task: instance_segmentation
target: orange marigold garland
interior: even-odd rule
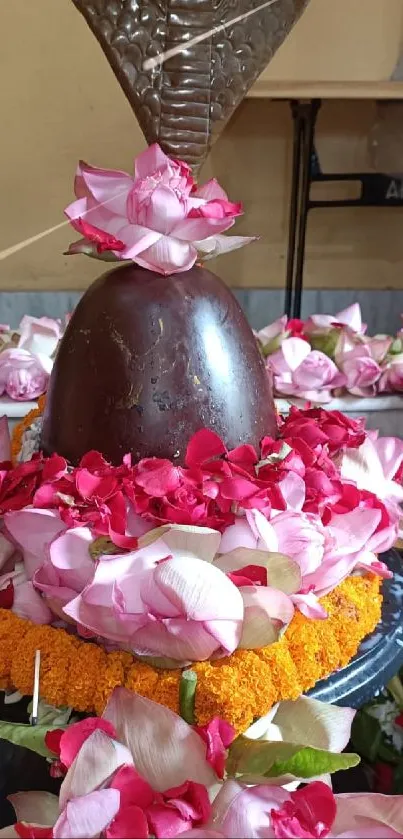
[[[379,576],[349,577],[321,601],[330,616],[324,620],[310,620],[297,613],[284,636],[278,642],[257,651],[239,650],[229,657],[195,664],[192,668],[198,674],[195,709],[197,723],[204,724],[217,715],[226,719],[239,732],[245,731],[254,720],[266,713],[272,705],[281,700],[295,699],[337,668],[346,664],[356,652],[362,639],[373,631],[380,619],[382,599]],[[34,650],[41,649],[41,674],[40,693],[44,700],[58,706],[69,705],[80,711],[101,714],[109,697],[117,685],[125,686],[178,712],[181,670],[158,670],[124,652],[107,653],[100,647],[81,640],[61,629],[35,625],[18,617],[8,610],[0,610],[0,685],[17,689],[28,695],[33,692]]]
[[[11,440],[11,452],[13,463],[16,463],[21,452],[23,444],[23,438],[25,433],[43,413],[46,399],[45,394],[38,398],[38,404],[37,408],[33,409],[17,424],[13,430]]]

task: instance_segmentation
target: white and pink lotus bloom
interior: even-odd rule
[[[247,237],[228,237],[221,235],[231,227],[242,212],[241,204],[232,203],[214,178],[199,188],[195,183],[188,165],[168,158],[158,144],[153,144],[135,159],[134,176],[123,171],[95,168],[80,161],[75,180],[76,200],[66,208],[65,212],[73,227],[83,238],[69,247],[68,253],[82,253],[102,259],[131,260],[145,268],[166,275],[190,269],[199,257],[205,260],[253,241]]]
[[[399,521],[399,533],[401,537],[403,514],[403,489],[400,475],[402,470],[403,460],[403,440],[393,437],[378,437],[374,434],[368,437],[362,445],[356,450],[348,449],[341,456],[339,464],[342,480],[353,482],[360,490],[366,490],[375,494],[385,504],[391,519],[391,529],[395,530],[395,521]],[[389,548],[397,538],[391,535]],[[378,550],[383,550],[382,546]]]
[[[315,314],[304,321],[289,320],[285,317],[280,318],[255,334],[262,351],[267,360],[267,367],[274,375],[275,390],[278,395],[306,399],[317,404],[325,404],[342,391],[361,397],[371,397],[378,394],[403,391],[403,359],[401,334],[397,335],[396,340],[389,336],[381,335],[371,337],[366,335],[366,326],[363,322],[359,304],[355,303],[335,315]]]
[[[307,341],[298,337],[285,338],[278,350],[268,357],[268,366],[274,375],[274,383],[275,391],[281,395],[292,395],[309,400],[315,403],[325,403],[331,400],[334,389],[344,386],[346,380],[344,375],[338,370],[334,362],[321,351],[313,349]]]
[[[334,315],[320,314],[310,316],[305,323],[304,332],[308,335],[323,335],[336,328],[347,328],[352,332],[358,335],[364,335],[367,328],[362,319],[361,309],[359,303],[354,303],[345,309],[339,312]]]
[[[27,579],[33,582],[32,619],[37,615],[39,591],[44,596],[48,623],[56,616],[74,624],[87,636],[100,637],[129,649],[138,655],[168,659],[179,664],[230,654],[239,647],[254,648],[273,642],[293,618],[294,608],[290,594],[298,592],[301,580],[300,570],[295,562],[282,555],[255,552],[243,563],[224,556],[216,558],[222,535],[212,529],[189,526],[166,526],[140,536],[137,549],[123,554],[108,554],[94,558],[91,547],[95,541],[88,527],[67,528],[56,512],[32,508],[5,514],[5,524],[8,535],[23,553]],[[242,573],[244,564],[254,565],[254,569]],[[10,572],[4,577],[4,585],[12,581]]]
[[[371,338],[354,333],[351,329],[345,328],[340,333],[335,349],[335,361],[340,371],[344,374],[346,379],[345,386],[350,394],[367,398],[373,396],[378,392],[378,385],[382,372],[381,365],[385,359],[393,340],[388,337]]]
[[[378,384],[378,389],[379,393],[403,393],[403,353],[398,353],[389,357],[383,366],[381,375]]]
[[[22,320],[19,327],[20,337],[17,345],[4,350],[0,354],[0,395],[5,395],[17,401],[27,401],[36,399],[46,391],[53,364],[53,358],[62,334],[61,322],[45,317],[39,318],[25,316]]]
[[[254,334],[262,350],[264,357],[271,354],[280,347],[283,341],[287,336],[287,323],[288,317],[284,315],[269,325],[258,331],[254,331]]]
[[[386,566],[378,561],[377,554],[390,548],[396,539],[396,525],[391,524],[384,528],[380,527],[382,518],[381,510],[367,507],[363,504],[353,510],[342,514],[333,513],[325,529],[317,516],[300,512],[288,511],[275,515],[269,522],[259,510],[249,510],[224,532],[219,550],[228,554],[244,549],[243,564],[248,565],[247,552],[259,551],[280,552],[291,558],[299,567],[301,575],[301,584],[299,589],[291,594],[294,605],[309,618],[325,618],[327,614],[317,600],[338,585],[356,569],[371,571],[386,577],[392,576]]]
[[[244,836],[259,839],[283,839],[287,837],[336,837],[350,839],[370,836],[394,839],[403,835],[403,798],[378,795],[333,795],[329,780],[314,780],[298,790],[298,777],[291,786],[281,786],[282,778],[261,778],[256,782],[237,778],[237,759],[228,759],[228,750],[235,732],[223,741],[220,737],[206,738],[198,728],[190,725],[170,710],[123,688],[116,688],[102,718],[90,718],[69,726],[61,736],[59,748],[60,759],[67,771],[58,798],[47,793],[33,792],[17,793],[9,797],[18,823],[0,831],[2,838],[36,834],[27,832],[32,825],[42,826],[40,835],[52,839],[81,839],[101,837],[105,839],[183,837],[215,839],[237,839]],[[266,740],[265,749],[277,750],[276,740],[284,740],[288,747],[297,744],[303,748],[309,738],[310,748],[338,754],[347,746],[354,712],[350,709],[332,707],[304,698],[294,703],[283,703],[274,713],[274,724],[259,720],[261,731],[250,729],[245,740]],[[215,770],[218,764],[227,767],[227,776]],[[236,753],[243,760],[244,749],[237,744]],[[270,725],[276,732],[272,743]],[[221,720],[221,730],[229,727]]]

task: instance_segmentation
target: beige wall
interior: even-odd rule
[[[3,0],[0,4],[1,49],[0,54],[0,251],[63,221],[63,208],[72,198],[73,176],[77,160],[81,157],[94,164],[130,169],[133,156],[145,146],[135,119],[97,44],[70,0]],[[263,100],[249,100],[245,102],[212,153],[205,175],[215,172],[234,200],[243,199],[247,213],[237,230],[262,236],[259,243],[235,254],[222,257],[217,270],[230,284],[283,286],[284,281],[291,130],[288,106]],[[311,287],[398,287],[402,285],[403,251],[403,214],[399,211],[334,210],[312,214],[309,229],[306,281]],[[0,289],[83,289],[100,271],[100,264],[82,257],[65,258],[62,253],[75,234],[67,226],[36,243],[0,261]],[[319,126],[319,146],[326,169],[359,171],[368,168],[367,135],[374,121],[375,109],[373,103],[335,103],[324,106]],[[339,0],[362,10],[378,0]],[[380,0],[395,7],[397,0]],[[311,0],[317,2],[334,4],[334,0]]]
[[[133,158],[145,145],[138,125],[97,44],[70,0],[1,0],[0,5],[0,102],[1,112],[0,149],[0,250],[63,221],[63,207],[71,201],[74,170],[79,157],[103,166],[130,167]],[[0,286],[8,289],[58,287],[71,289],[84,287],[100,271],[99,263],[87,259],[62,257],[62,253],[72,237],[67,227],[0,263]]]
[[[279,49],[263,76],[268,81],[299,81],[344,82],[376,82],[390,79],[400,56],[403,28],[403,0],[324,0],[310,0],[307,8],[291,34]]]

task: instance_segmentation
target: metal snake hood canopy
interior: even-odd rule
[[[214,0],[73,0],[74,5],[82,13],[101,46],[116,76],[128,99],[148,143],[158,142],[166,153],[198,167],[205,161],[210,147],[258,77],[267,65],[309,0]]]

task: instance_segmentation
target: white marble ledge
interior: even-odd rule
[[[6,397],[0,398],[0,416],[6,416],[11,419],[22,419],[33,409],[37,408],[37,401],[17,401]]]
[[[37,408],[37,401],[19,401],[13,400],[7,397],[0,398],[0,417],[5,415],[8,419],[8,423],[10,431],[33,409]]]
[[[388,395],[371,398],[359,398],[351,396],[346,396],[332,401],[321,406],[328,410],[338,410],[343,412],[356,414],[361,412],[365,414],[373,412],[386,411],[403,411],[403,395]],[[37,401],[16,401],[6,397],[0,398],[0,416],[5,415],[12,419],[20,419],[26,416],[29,412],[37,407]],[[278,411],[284,414],[288,413],[290,405],[294,404],[302,408],[305,404],[304,400],[279,398],[275,400]]]
[[[382,436],[403,436],[403,395],[388,395],[367,399],[348,396],[333,400],[322,406],[328,410],[338,410],[356,418],[364,416],[368,428],[378,429]],[[32,410],[37,407],[37,401],[20,402],[7,398],[1,398],[0,403],[0,416],[8,416],[10,430]],[[295,404],[302,408],[305,404],[303,400],[296,400],[276,399],[276,405],[279,412],[284,415],[289,413],[290,404]]]
[[[379,396],[372,398],[359,398],[351,396],[346,396],[332,401],[321,406],[328,410],[337,410],[346,412],[363,413],[393,410],[403,410],[403,395],[393,395]],[[0,416],[5,415],[10,418],[20,419],[27,415],[29,412],[37,407],[37,401],[16,401],[6,397],[0,398]],[[305,403],[304,400],[279,398],[275,400],[277,408],[280,413],[288,413],[290,404],[295,404],[302,408]]]

